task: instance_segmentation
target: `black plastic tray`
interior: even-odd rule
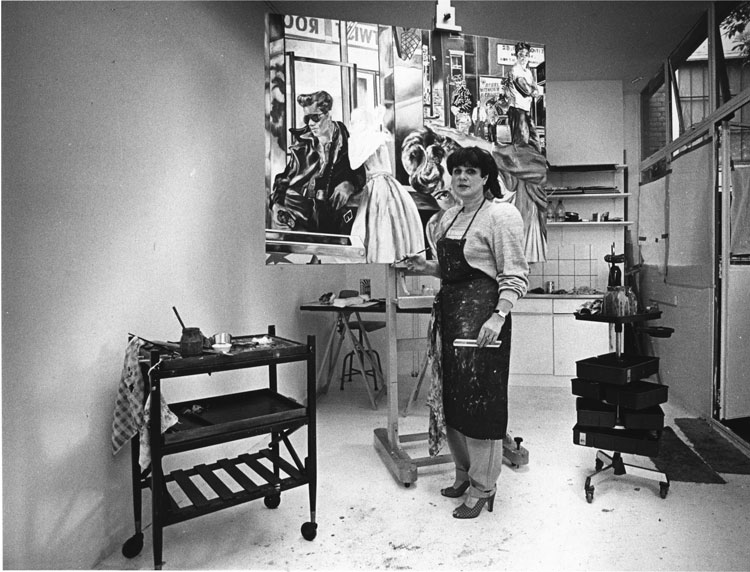
[[[647,456],[657,456],[659,452],[660,431],[654,431],[623,429],[614,429],[582,426],[577,424],[573,429],[573,442],[578,445],[619,452]]]
[[[577,421],[579,425],[594,427],[602,427],[613,428],[618,422],[617,407],[598,401],[589,399],[579,398],[576,403],[577,417]]]
[[[573,395],[596,401],[602,401],[603,395],[602,384],[596,381],[587,380],[578,378],[571,379],[571,382]]]
[[[630,429],[661,430],[664,425],[664,413],[661,407],[657,406],[647,408],[639,411],[621,408],[620,413],[620,420],[625,428]]]
[[[668,398],[668,386],[658,384],[644,381],[637,381],[624,386],[617,386],[606,384],[601,384],[603,400],[613,405],[618,405],[625,408],[635,410],[641,410],[667,402]]]
[[[614,352],[576,361],[576,373],[579,378],[610,384],[624,385],[649,376],[659,372],[659,357],[623,354],[618,357]]]

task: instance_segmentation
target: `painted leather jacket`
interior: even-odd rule
[[[289,150],[289,159],[284,171],[275,177],[270,202],[277,223],[292,230],[336,234],[348,234],[354,215],[349,203],[335,209],[331,200],[335,190],[341,185],[347,186],[351,194],[349,201],[360,194],[365,184],[366,176],[364,166],[351,170],[348,154],[348,131],[343,123],[334,120],[334,132],[329,145],[329,160],[325,165],[317,149],[317,140],[308,127],[290,129],[292,140]]]

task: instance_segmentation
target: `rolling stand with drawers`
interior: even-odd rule
[[[575,444],[611,451],[612,455],[600,450],[596,454],[595,471],[586,478],[584,489],[587,501],[591,503],[594,497],[595,484],[612,475],[619,476],[629,474],[659,482],[660,497],[666,498],[669,488],[669,477],[658,470],[623,462],[622,453],[652,457],[658,455],[660,439],[664,424],[664,414],[660,406],[668,400],[668,386],[643,380],[659,372],[659,357],[626,354],[622,352],[622,334],[625,323],[637,327],[640,323],[659,318],[660,310],[626,316],[608,316],[597,314],[575,314],[576,320],[606,322],[614,325],[616,340],[615,352],[576,361],[576,378],[572,380],[572,393],[577,396],[577,423],[573,429]],[[668,337],[672,330],[667,328],[643,328],[642,332]]]

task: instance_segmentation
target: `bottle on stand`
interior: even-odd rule
[[[555,211],[555,222],[565,222],[565,208],[562,199],[559,199]]]
[[[555,207],[552,202],[553,201],[549,201],[547,202],[546,213],[546,218],[547,222],[554,222],[555,220]]]

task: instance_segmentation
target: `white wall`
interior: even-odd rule
[[[588,164],[619,164],[623,162],[623,87],[621,81],[595,81],[550,81],[547,88],[547,124],[546,129],[549,164],[557,166]]]
[[[318,334],[322,347],[325,322],[318,316],[300,316],[296,305],[344,282],[342,267],[265,267],[263,251],[264,143],[260,128],[263,124],[264,3],[253,3],[65,3],[3,3],[2,292],[3,547],[5,568],[90,568],[131,534],[133,529],[127,449],[114,458],[109,443],[113,408],[128,332],[159,339],[179,340],[180,328],[171,308],[175,304],[188,324],[201,327],[207,336],[223,329],[236,334],[261,332],[274,323],[280,335],[303,340],[308,333]],[[207,391],[209,379],[189,386],[191,392]],[[164,390],[177,398],[182,390],[171,385]],[[289,390],[301,396],[302,368],[297,385]]]

